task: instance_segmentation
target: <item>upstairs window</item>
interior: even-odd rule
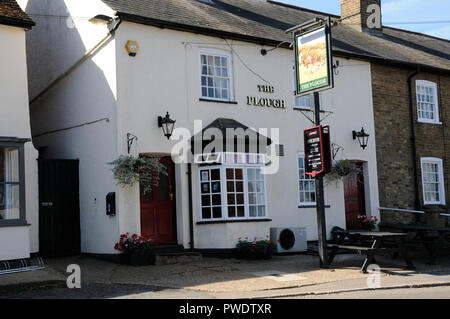
[[[201,97],[205,99],[221,101],[232,101],[233,97],[232,86],[232,79],[231,56],[229,53],[212,50],[200,50],[200,63]]]
[[[433,205],[440,204],[445,205],[445,195],[444,188],[443,169],[442,160],[437,158],[421,158],[422,178],[422,182],[424,201],[424,205]]]
[[[438,103],[437,90],[438,88],[436,83],[431,82],[422,80],[418,80],[416,83],[417,109],[418,115],[418,121],[428,123],[439,123],[439,114]]]

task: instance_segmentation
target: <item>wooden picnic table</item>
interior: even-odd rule
[[[407,269],[415,269],[415,268],[406,251],[403,244],[406,234],[402,233],[363,231],[351,231],[337,230],[339,231],[332,231],[336,238],[335,243],[327,245],[330,249],[328,262],[331,264],[337,254],[348,253],[349,251],[367,256],[361,268],[361,273],[366,273],[369,265],[376,263],[375,256],[378,255],[400,255],[405,260]],[[394,245],[385,243],[389,240],[394,241]]]
[[[432,265],[436,264],[436,254],[439,246],[448,246],[449,242],[445,239],[450,233],[450,228],[446,227],[423,226],[409,225],[383,224],[379,228],[386,229],[394,229],[402,232],[407,235],[406,240],[408,242],[423,244],[428,253],[430,257],[428,264]],[[437,236],[430,236],[431,232],[437,233]]]

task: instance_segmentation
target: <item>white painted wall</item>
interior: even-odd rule
[[[32,107],[33,133],[38,134],[54,129],[62,128],[108,117],[110,122],[103,122],[36,138],[38,146],[48,146],[47,158],[80,158],[80,191],[82,222],[82,252],[111,253],[120,232],[140,233],[140,211],[138,187],[118,188],[118,216],[111,218],[104,216],[104,195],[116,189],[107,162],[127,151],[126,134],[131,133],[139,137],[132,150],[133,154],[146,153],[170,154],[175,141],[167,141],[156,124],[157,117],[168,111],[177,121],[176,126],[193,130],[194,120],[201,119],[205,127],[218,117],[233,118],[253,128],[279,128],[281,141],[285,146],[285,157],[280,158],[281,168],[278,174],[267,177],[269,219],[274,220],[270,223],[239,223],[216,225],[199,225],[194,228],[196,248],[233,248],[239,237],[265,236],[269,234],[269,227],[306,227],[309,241],[317,239],[315,208],[298,208],[297,154],[303,151],[303,129],[312,126],[301,113],[293,110],[292,81],[293,54],[291,50],[277,49],[264,56],[260,54],[261,46],[229,40],[233,50],[221,39],[124,22],[117,31],[116,38],[97,55],[62,82]],[[334,142],[345,148],[345,153],[338,154],[340,158],[368,161],[366,185],[370,191],[369,206],[373,215],[377,215],[378,200],[374,135],[365,152],[351,136],[352,130],[364,127],[370,133],[374,133],[369,63],[341,59],[344,65],[336,79],[336,88],[323,94],[324,109],[336,112],[324,122],[330,123]],[[235,100],[238,104],[200,102],[198,51],[202,48],[220,49],[232,53]],[[76,41],[76,52],[84,52],[105,30],[105,26],[96,26],[80,21],[76,32],[54,24],[46,26],[63,45],[58,48],[57,57],[51,57],[62,62],[47,66],[45,71],[37,66],[51,38],[43,36],[44,29],[33,41],[38,48],[31,59],[35,62],[33,82],[43,73],[57,74],[76,59],[71,52]],[[176,165],[178,241],[188,248],[189,236],[187,165]],[[327,186],[327,225],[345,227],[343,183]],[[286,111],[246,106],[246,96],[259,96],[286,100]],[[276,88],[274,94],[262,94],[257,91],[257,84],[266,84],[243,65],[240,59]],[[134,58],[128,56],[125,47],[128,40],[139,41],[140,53]],[[64,1],[71,12],[84,16],[81,1]],[[195,218],[198,217],[197,187],[193,184]],[[40,84],[33,83],[33,93],[38,92]],[[197,175],[194,167],[194,182]],[[90,12],[94,15],[102,12]]]
[[[309,241],[317,239],[316,213],[314,208],[298,208],[297,154],[303,151],[303,129],[312,126],[301,113],[293,110],[292,77],[293,54],[291,50],[280,49],[270,52],[266,57],[259,54],[261,46],[228,40],[233,48],[233,69],[235,98],[237,105],[199,101],[199,49],[207,48],[231,51],[227,44],[221,39],[124,22],[117,33],[118,107],[119,113],[118,136],[120,152],[124,154],[126,145],[125,138],[127,131],[137,135],[139,139],[133,151],[137,153],[170,153],[175,141],[167,141],[156,124],[156,118],[168,111],[176,121],[176,127],[185,127],[192,131],[194,120],[201,119],[205,127],[218,117],[233,118],[246,125],[256,128],[280,128],[281,143],[285,146],[285,157],[280,158],[281,168],[278,174],[267,177],[269,219],[273,219],[270,227],[306,227]],[[370,213],[377,215],[378,198],[376,168],[375,141],[372,134],[368,149],[362,151],[357,141],[352,141],[352,129],[359,130],[363,125],[369,133],[374,133],[371,92],[370,65],[364,62],[340,59],[343,65],[336,77],[336,88],[323,94],[324,109],[335,112],[323,123],[332,125],[333,142],[345,147],[345,152],[339,154],[338,158],[368,161],[367,185]],[[233,248],[238,237],[267,234],[270,228],[262,223],[252,225],[236,223],[225,225],[199,225],[194,228],[196,247]],[[342,183],[327,186],[327,197],[330,208],[326,209],[328,230],[335,226],[345,227],[344,193]],[[177,188],[177,213],[188,217],[188,203],[186,167],[182,166],[177,173],[177,183],[186,186]],[[256,96],[285,99],[287,105],[286,111],[246,106],[246,96]],[[126,224],[130,232],[140,231],[140,224],[135,216],[139,216],[138,195],[135,190],[127,193],[127,199],[133,198],[130,193],[135,193],[133,201],[123,200],[120,210],[137,222]],[[275,87],[275,94],[262,94],[257,91],[257,85],[266,83],[245,68],[236,54],[253,70]],[[178,237],[187,248],[189,226],[188,219],[178,219]],[[124,46],[128,40],[138,41],[140,48],[139,54],[134,58],[128,56]],[[198,208],[196,184],[194,184],[194,216],[198,218]],[[194,167],[194,182],[197,175]]]
[[[81,241],[82,253],[114,253],[113,245],[119,236],[119,227],[118,218],[106,216],[106,194],[116,191],[116,185],[108,163],[117,158],[116,121],[116,95],[115,40],[108,43],[95,55],[89,59],[41,98],[31,105],[32,128],[36,146],[46,148],[42,155],[48,159],[79,159],[80,181]],[[109,33],[106,24],[93,24],[87,19],[98,14],[112,15],[111,11],[100,1],[72,0],[51,0],[49,1],[29,1],[28,12],[50,15],[70,15],[73,19],[75,28],[65,19],[38,18],[36,29],[28,34],[30,57],[30,91],[33,98]],[[66,129],[52,134],[48,132]]]
[[[31,138],[29,109],[28,102],[27,70],[25,40],[25,29],[0,25],[0,42],[3,48],[0,52],[0,62],[1,66],[0,79],[0,136],[8,137]],[[37,160],[38,154],[31,142],[25,144],[25,172],[26,179],[25,183],[27,220],[31,227],[0,227],[0,260],[16,259],[29,257],[30,252],[38,252],[38,189]]]

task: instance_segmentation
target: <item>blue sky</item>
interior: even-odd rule
[[[427,34],[443,38],[450,40],[450,0],[382,0],[382,6],[383,24],[398,28],[410,30]],[[329,13],[340,14],[340,0],[275,0],[282,2]],[[448,21],[445,23],[407,24],[398,24],[405,22],[428,22],[430,21]]]

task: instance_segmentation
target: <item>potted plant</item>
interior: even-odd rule
[[[270,237],[268,235],[266,239],[255,237],[253,241],[250,241],[248,237],[244,239],[239,238],[236,248],[235,252],[237,258],[242,259],[252,260],[271,259],[273,254],[276,250],[276,244],[268,238]]]
[[[351,225],[352,229],[359,230],[364,230],[371,231],[375,230],[376,226],[378,222],[378,218],[375,216],[371,217],[363,215],[360,215],[353,221]]]
[[[125,233],[120,236],[119,242],[115,244],[114,249],[120,251],[125,255],[126,255],[129,263],[134,266],[143,266],[145,265],[154,264],[155,257],[152,253],[152,245],[151,240],[146,236],[138,236],[137,234],[129,235],[129,233]]]
[[[357,167],[354,163],[348,160],[337,160],[339,161],[335,161],[331,170],[326,176],[326,181],[328,184],[332,183],[336,183],[342,179],[344,177],[352,174],[356,174],[360,173],[362,169]]]
[[[159,180],[159,172],[167,176],[167,168],[161,163],[159,157],[138,157],[129,155],[124,157],[123,155],[108,164],[114,167],[110,170],[112,170],[118,185],[125,186],[132,186],[138,182],[143,188],[143,192],[146,194],[151,191],[152,186],[156,185],[157,187]]]

